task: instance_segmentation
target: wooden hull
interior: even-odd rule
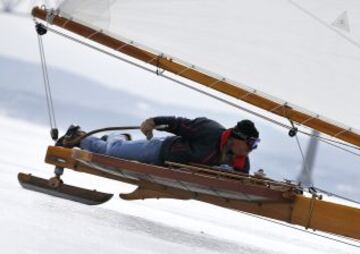
[[[299,193],[297,186],[265,179],[264,180],[239,174],[226,173],[199,167],[187,167],[167,168],[114,158],[81,150],[50,146],[45,159],[47,163],[81,172],[112,179],[139,186],[136,190],[129,194],[121,194],[120,197],[127,200],[154,198],[192,199],[223,207],[246,212],[286,222],[303,226],[307,228],[333,233],[353,238],[360,239],[360,209],[324,201],[316,198],[308,198]],[[231,196],[225,196],[229,189],[233,192]],[[195,184],[197,189],[192,188]],[[237,198],[234,193],[238,194]]]

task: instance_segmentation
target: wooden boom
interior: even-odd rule
[[[317,115],[310,114],[294,107],[290,107],[285,103],[280,103],[261,93],[255,90],[251,90],[226,80],[217,78],[193,66],[187,65],[173,58],[152,52],[137,46],[133,42],[128,42],[109,36],[105,32],[95,30],[92,28],[69,19],[50,13],[43,9],[36,7],[32,11],[32,15],[37,18],[47,21],[49,20],[53,24],[98,43],[139,60],[182,77],[198,83],[207,87],[221,92],[235,98],[243,101],[280,116],[284,117],[300,124],[317,130],[328,135],[350,143],[360,147],[360,134],[352,129],[344,127],[329,120],[324,119]]]
[[[311,229],[338,234],[360,240],[360,209],[353,207],[333,203],[313,198],[306,197],[296,191],[296,186],[289,184],[268,179],[258,179],[252,176],[243,176],[239,174],[223,172],[216,170],[179,164],[177,168],[169,168],[145,164],[88,152],[83,150],[49,146],[45,161],[56,166],[111,179],[139,186],[134,192],[127,194],[120,194],[121,199],[134,200],[152,198],[169,198],[186,200],[193,199],[223,207],[246,212],[306,227]],[[233,190],[233,195],[229,197],[224,190]],[[213,192],[206,192],[207,188]]]

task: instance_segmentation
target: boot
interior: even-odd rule
[[[68,148],[79,147],[80,143],[80,141],[74,143],[75,140],[85,135],[87,133],[80,129],[80,126],[76,125],[70,125],[64,136],[60,137],[59,139],[56,143],[57,146],[62,146]]]

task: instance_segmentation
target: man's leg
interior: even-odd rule
[[[115,134],[108,137],[108,142],[106,154],[116,157],[131,160],[135,160],[141,162],[152,164],[161,164],[160,157],[160,152],[161,146],[163,139],[141,140],[130,141],[118,140]]]
[[[96,153],[105,154],[109,154],[108,151],[110,146],[111,146],[116,142],[121,142],[125,140],[127,140],[126,139],[122,133],[116,133],[116,132],[109,135],[106,135],[106,138],[102,137],[103,138],[99,138],[92,136],[88,137],[81,141],[80,146],[80,148]]]
[[[92,136],[88,136],[90,137],[87,137],[80,142],[80,148],[91,152],[103,154],[106,154],[107,142],[99,138]]]
[[[125,141],[123,136],[119,133],[113,133],[108,136],[106,141],[96,137],[88,137],[81,141],[80,147],[86,150],[97,153],[104,154],[129,160],[134,160],[146,163],[155,164],[161,164],[160,155],[160,150],[162,142],[162,139],[143,140],[129,141]]]

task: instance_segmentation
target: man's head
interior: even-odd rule
[[[259,137],[259,133],[255,126],[253,122],[249,120],[243,120],[239,122],[238,122],[232,131],[232,136],[236,138],[238,137],[241,139],[245,137],[246,138],[253,138],[258,139]]]
[[[249,120],[243,120],[239,122],[238,122],[236,126],[232,129],[230,142],[233,144],[231,145],[234,156],[247,156],[252,150],[256,149],[258,144],[260,141],[259,137],[259,133],[255,126],[253,122]]]
[[[259,133],[255,126],[253,122],[249,120],[243,120],[239,122],[234,128],[228,130],[223,133],[230,133],[226,140],[223,146],[221,153],[221,159],[222,163],[229,164],[231,165],[238,156],[247,156],[251,151],[255,149],[260,141],[259,137]]]

